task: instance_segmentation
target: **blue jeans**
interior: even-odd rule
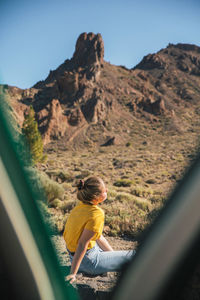
[[[85,255],[80,265],[78,272],[81,272],[89,274],[94,275],[102,274],[108,272],[112,272],[119,271],[122,264],[123,264],[131,260],[134,255],[135,255],[136,251],[135,250],[125,251],[127,250],[119,251],[104,251],[99,247],[97,243],[96,243],[94,247],[91,249],[87,250]],[[69,254],[70,256],[71,261],[72,263],[73,256]]]

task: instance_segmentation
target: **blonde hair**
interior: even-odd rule
[[[76,186],[77,186],[78,190],[77,194],[77,198],[81,201],[85,203],[92,204],[92,200],[94,200],[98,198],[101,195],[103,187],[104,187],[104,183],[102,179],[98,177],[94,176],[93,177],[89,177],[86,181],[82,180],[79,181]]]

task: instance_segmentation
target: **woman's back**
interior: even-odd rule
[[[87,249],[91,249],[95,244],[96,239],[98,239],[101,235],[103,230],[104,220],[104,213],[102,209],[96,205],[87,204],[82,202],[81,202],[73,209],[68,217],[67,222],[65,226],[64,234],[63,234],[67,247],[70,252],[75,252],[78,244],[78,241],[84,229],[85,228],[89,230],[92,230],[95,234],[93,238],[90,242]]]

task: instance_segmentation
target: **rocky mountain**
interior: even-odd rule
[[[195,130],[192,125],[194,115],[198,117],[200,113],[200,47],[188,44],[170,44],[165,48],[154,54],[148,54],[138,65],[131,69],[121,66],[115,66],[104,60],[104,43],[101,35],[92,33],[82,33],[77,40],[73,57],[67,60],[55,70],[51,71],[45,80],[37,83],[31,88],[25,90],[6,85],[2,86],[4,92],[14,109],[18,122],[22,125],[24,112],[30,104],[35,109],[40,131],[41,131],[45,145],[53,140],[61,140],[68,144],[79,146],[96,144],[101,145],[119,144],[127,141],[131,129],[143,118],[151,127],[157,126],[160,130],[183,133],[190,130]]]

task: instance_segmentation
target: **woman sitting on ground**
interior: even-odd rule
[[[127,251],[114,251],[108,242],[102,234],[104,225],[104,211],[97,205],[107,199],[107,190],[103,181],[103,180],[98,177],[89,177],[86,181],[80,180],[77,186],[78,190],[77,193],[77,197],[81,202],[73,209],[68,217],[63,236],[65,240],[67,249],[68,250],[71,262],[71,267],[70,274],[67,278],[71,283],[75,281],[77,272],[80,272],[92,275],[99,275],[108,272],[116,271],[120,270],[120,266],[124,263],[130,260],[135,253],[135,250]]]

